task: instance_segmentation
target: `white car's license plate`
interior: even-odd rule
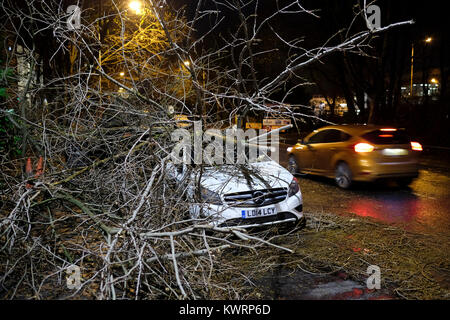
[[[389,149],[385,149],[381,152],[385,155],[390,156],[395,156],[408,155],[408,150],[404,149],[391,149],[387,148]]]
[[[246,219],[249,218],[255,218],[260,217],[269,216],[277,214],[276,208],[274,207],[267,207],[263,208],[258,208],[243,210],[241,211],[242,217],[242,218]]]

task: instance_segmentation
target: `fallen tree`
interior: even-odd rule
[[[221,228],[208,226],[207,221],[192,218],[188,212],[193,200],[186,197],[186,189],[170,180],[166,172],[166,164],[174,145],[170,135],[180,124],[173,114],[182,114],[201,121],[204,128],[225,128],[237,116],[237,125],[243,127],[250,111],[299,120],[311,116],[308,106],[286,104],[284,100],[294,88],[308,84],[297,74],[301,69],[336,51],[362,50],[376,34],[410,22],[395,23],[379,29],[347,33],[344,40],[307,50],[299,45],[298,39],[285,39],[280,29],[268,28],[289,47],[289,56],[281,72],[267,79],[256,72],[256,58],[277,50],[257,47],[259,39],[273,20],[289,15],[317,15],[296,1],[289,1],[258,18],[262,5],[252,1],[199,1],[193,13],[187,14],[184,8],[171,7],[166,1],[144,1],[141,12],[134,12],[114,0],[97,8],[98,2],[86,1],[85,8],[67,12],[59,1],[21,1],[3,0],[1,4],[7,67],[18,70],[8,83],[8,96],[1,101],[1,116],[7,117],[21,135],[21,156],[2,157],[0,223],[0,295],[7,299],[22,298],[170,299],[231,297],[243,298],[235,282],[216,281],[215,273],[227,266],[220,253],[231,248],[245,248],[255,252],[269,246],[281,252],[294,250],[268,240],[262,235],[251,235],[237,227]],[[238,18],[214,47],[202,47],[222,26],[225,15]],[[286,86],[292,78],[298,79],[280,100],[273,96]],[[80,282],[67,273],[76,266]],[[213,22],[209,29],[199,27],[205,20]]]

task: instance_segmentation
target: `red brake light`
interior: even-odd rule
[[[359,143],[354,146],[354,148],[355,152],[359,152],[357,153],[364,152],[372,152],[374,150],[374,146],[370,144],[366,143]]]
[[[411,142],[411,146],[412,150],[417,151],[423,151],[422,145],[418,142]]]

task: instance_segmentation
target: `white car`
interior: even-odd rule
[[[220,165],[197,167],[192,167],[184,165],[176,166],[170,163],[167,171],[177,182],[186,184],[188,197],[199,201],[193,201],[190,210],[191,217],[195,219],[205,218],[211,224],[215,226],[238,226],[243,228],[256,227],[285,223],[302,224],[306,221],[302,212],[303,205],[302,194],[296,178],[284,168],[266,156],[265,160],[243,165]],[[198,193],[198,186],[200,186],[200,193]]]

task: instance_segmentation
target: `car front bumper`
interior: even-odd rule
[[[198,205],[194,206],[192,213],[193,218],[201,216],[206,217],[211,225],[223,227],[237,226],[241,228],[249,228],[267,226],[286,223],[300,223],[304,221],[302,195],[300,191],[298,193],[278,203],[269,206],[256,208],[254,207],[233,207],[222,205],[207,204],[203,206]],[[267,207],[275,207],[277,214],[251,218],[243,218],[242,212],[248,210],[269,208]]]

